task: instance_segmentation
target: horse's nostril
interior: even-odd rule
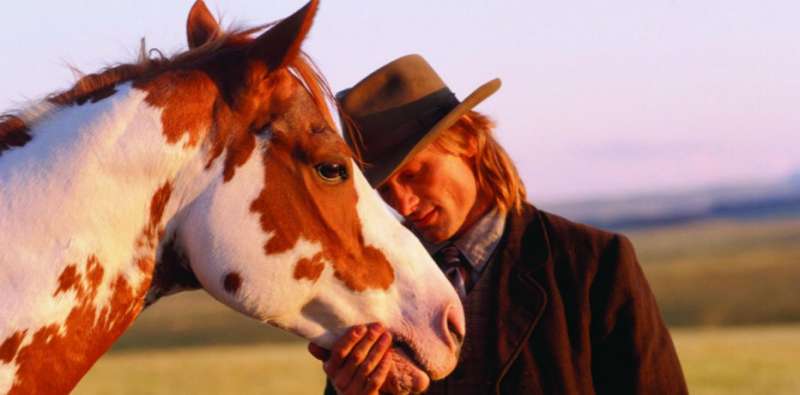
[[[460,332],[459,331],[452,322],[448,320],[448,324],[447,324],[450,335],[458,346],[459,346],[463,345],[464,339],[464,335]]]
[[[455,346],[460,347],[463,343],[465,335],[465,321],[463,312],[459,305],[449,305],[446,310],[445,319],[445,326]]]

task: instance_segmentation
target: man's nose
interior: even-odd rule
[[[415,211],[419,201],[416,195],[406,188],[399,186],[394,186],[391,192],[392,196],[389,203],[401,216],[406,217],[413,213]]]

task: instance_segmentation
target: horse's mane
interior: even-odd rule
[[[136,63],[126,63],[109,66],[96,73],[81,76],[71,88],[48,95],[44,101],[52,106],[66,106],[83,103],[88,99],[113,92],[113,88],[118,84],[159,74],[168,71],[203,63],[223,51],[240,48],[253,40],[252,35],[271,27],[277,23],[273,22],[258,27],[233,29],[232,31],[223,33],[201,46],[167,57],[158,49],[147,49],[143,38]],[[337,104],[326,80],[314,63],[305,53],[301,52],[288,66],[295,76],[308,91],[327,121],[334,127],[333,119],[328,106]],[[30,125],[41,116],[42,111],[13,111],[0,115],[0,141],[7,136],[27,135]]]

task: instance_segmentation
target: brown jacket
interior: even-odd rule
[[[632,245],[625,237],[571,222],[560,217],[526,206],[522,215],[509,217],[508,227],[499,251],[497,316],[496,339],[488,339],[497,343],[495,387],[497,394],[686,394],[687,390],[677,355],[652,293],[637,261]]]
[[[625,237],[578,224],[527,205],[521,215],[510,215],[492,270],[495,282],[497,313],[496,326],[486,339],[497,353],[487,354],[495,394],[685,394],[687,388],[674,346],[662,319],[653,295],[638,263],[631,243]]]

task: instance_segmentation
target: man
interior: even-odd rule
[[[491,135],[492,122],[472,108],[499,89],[499,80],[490,81],[459,102],[431,67],[417,54],[394,60],[338,96],[349,128],[358,130],[348,142],[363,155],[366,178],[426,244],[463,299],[467,322],[467,334],[458,366],[448,378],[431,384],[428,394],[592,394],[686,394],[687,390],[675,349],[629,241],[625,237],[578,224],[539,210],[525,202],[525,189],[511,160]],[[311,353],[322,360],[331,385],[341,394],[376,393],[386,378],[386,353],[391,343],[379,324],[351,329],[329,352],[310,344]]]

